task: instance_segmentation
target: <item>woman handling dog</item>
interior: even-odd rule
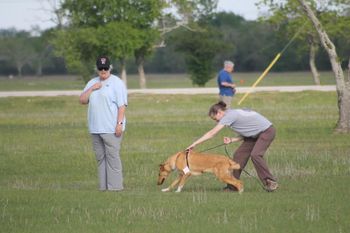
[[[214,136],[222,129],[226,126],[229,127],[239,135],[239,137],[229,138],[231,137],[224,137],[224,143],[227,144],[234,142],[243,141],[239,147],[235,152],[233,158],[234,161],[240,164],[241,168],[244,169],[250,157],[258,174],[258,176],[264,185],[266,190],[271,192],[276,190],[278,187],[276,180],[269,170],[268,166],[263,157],[266,151],[275,137],[275,129],[270,121],[260,114],[252,110],[240,109],[226,109],[226,104],[221,101],[212,106],[209,111],[209,117],[218,122],[217,125],[206,133],[187,148],[189,150]],[[235,178],[239,179],[241,174],[242,170],[236,170],[232,173]],[[223,189],[226,191],[237,191],[234,186],[228,185]]]

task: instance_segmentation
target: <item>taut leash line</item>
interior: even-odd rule
[[[223,146],[225,146],[225,152],[228,158],[229,157],[231,159],[228,152],[227,147],[228,144],[222,143],[224,144],[220,144],[216,146],[203,150],[198,153],[201,153],[207,151]],[[245,173],[250,177],[254,178],[265,191],[269,191],[261,182],[258,178],[250,174],[249,172],[242,168],[241,170]],[[186,152],[186,157],[187,167],[188,165],[188,153],[186,150],[187,154]]]
[[[219,145],[203,150],[198,153],[200,153],[214,149],[220,147],[227,144],[224,143]],[[226,150],[226,145],[225,148]]]

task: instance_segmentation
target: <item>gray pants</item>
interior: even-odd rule
[[[123,189],[123,184],[122,165],[120,157],[120,149],[121,145],[122,137],[116,137],[115,134],[92,134],[93,147],[98,165],[99,188],[101,191],[106,190],[115,191],[119,191]]]

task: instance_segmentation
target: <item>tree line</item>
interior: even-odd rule
[[[14,29],[0,29],[0,75],[26,75],[63,74],[74,72],[82,75],[88,79],[92,74],[92,58],[101,53],[108,54],[113,58],[117,72],[134,73],[139,72],[141,67],[147,73],[182,73],[194,70],[211,72],[221,68],[223,61],[228,59],[235,62],[237,71],[246,72],[263,70],[280,50],[287,44],[304,22],[306,18],[298,17],[291,19],[286,17],[293,9],[282,8],[284,15],[274,6],[269,7],[276,12],[263,20],[247,21],[242,17],[230,12],[215,12],[210,8],[215,8],[215,1],[210,5],[203,5],[193,13],[194,6],[177,6],[180,12],[187,17],[186,27],[174,27],[176,19],[172,16],[161,14],[161,1],[150,0],[136,6],[125,7],[127,1],[110,1],[111,6],[98,0],[93,3],[84,1],[65,1],[61,8],[69,13],[69,26],[58,25],[58,27],[46,30],[35,36],[30,31],[18,31]],[[308,70],[315,67],[319,70],[330,70],[331,66],[325,50],[319,48],[314,31],[308,24],[274,67],[273,71],[291,71]],[[329,11],[319,12],[328,22],[327,26],[331,32],[331,38],[338,50],[345,68],[350,50],[348,17],[344,15],[337,15]],[[142,18],[136,9],[146,8],[152,9]],[[197,80],[193,77],[194,84],[205,85],[207,80]],[[127,12],[127,16],[114,12],[115,8],[122,9],[121,12]],[[172,27],[176,28],[161,36],[163,30]],[[310,59],[313,55],[315,63],[310,67]],[[193,10],[190,14],[186,11],[186,7]],[[95,3],[96,9],[90,9]],[[339,21],[343,24],[333,24]],[[159,25],[154,27],[154,21]],[[317,48],[312,50],[313,46]]]
[[[261,71],[271,60],[285,45],[290,39],[289,35],[282,32],[267,22],[253,21],[247,21],[242,17],[229,12],[218,12],[210,22],[212,26],[216,31],[215,40],[222,42],[221,48],[214,54],[213,66],[217,68],[221,67],[223,60],[230,59],[235,62],[237,70],[242,72]],[[67,73],[63,57],[54,54],[54,47],[47,37],[51,30],[41,32],[40,36],[32,36],[30,31],[18,31],[15,29],[1,29],[0,34],[0,75],[28,75],[65,74]],[[186,65],[184,61],[184,54],[179,52],[173,40],[180,37],[186,39],[186,35],[185,29],[181,29],[173,32],[168,38],[164,47],[155,48],[152,55],[145,61],[145,70],[149,73],[182,73],[186,72]],[[274,68],[275,71],[296,71],[309,69],[308,63],[309,55],[305,49],[305,41],[308,38],[301,39],[293,43],[290,50],[286,51],[281,60]],[[321,70],[330,70],[330,65],[325,53],[322,49],[316,57],[317,67]],[[337,47],[342,48],[344,54],[350,50],[349,44],[342,43],[341,38],[333,37],[337,43]],[[127,73],[136,73],[137,69],[133,59],[127,59]],[[116,64],[117,69],[120,64]]]

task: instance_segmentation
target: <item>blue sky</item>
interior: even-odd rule
[[[49,2],[55,2],[55,0],[0,0],[0,29],[4,29],[12,27],[22,30],[30,30],[32,26],[37,25],[42,29],[53,27],[54,23],[50,21],[50,14],[49,9],[52,9],[48,3]],[[255,20],[258,15],[258,10],[254,3],[260,0],[219,0],[218,9],[220,11],[228,11],[233,12],[242,16],[248,20]]]

